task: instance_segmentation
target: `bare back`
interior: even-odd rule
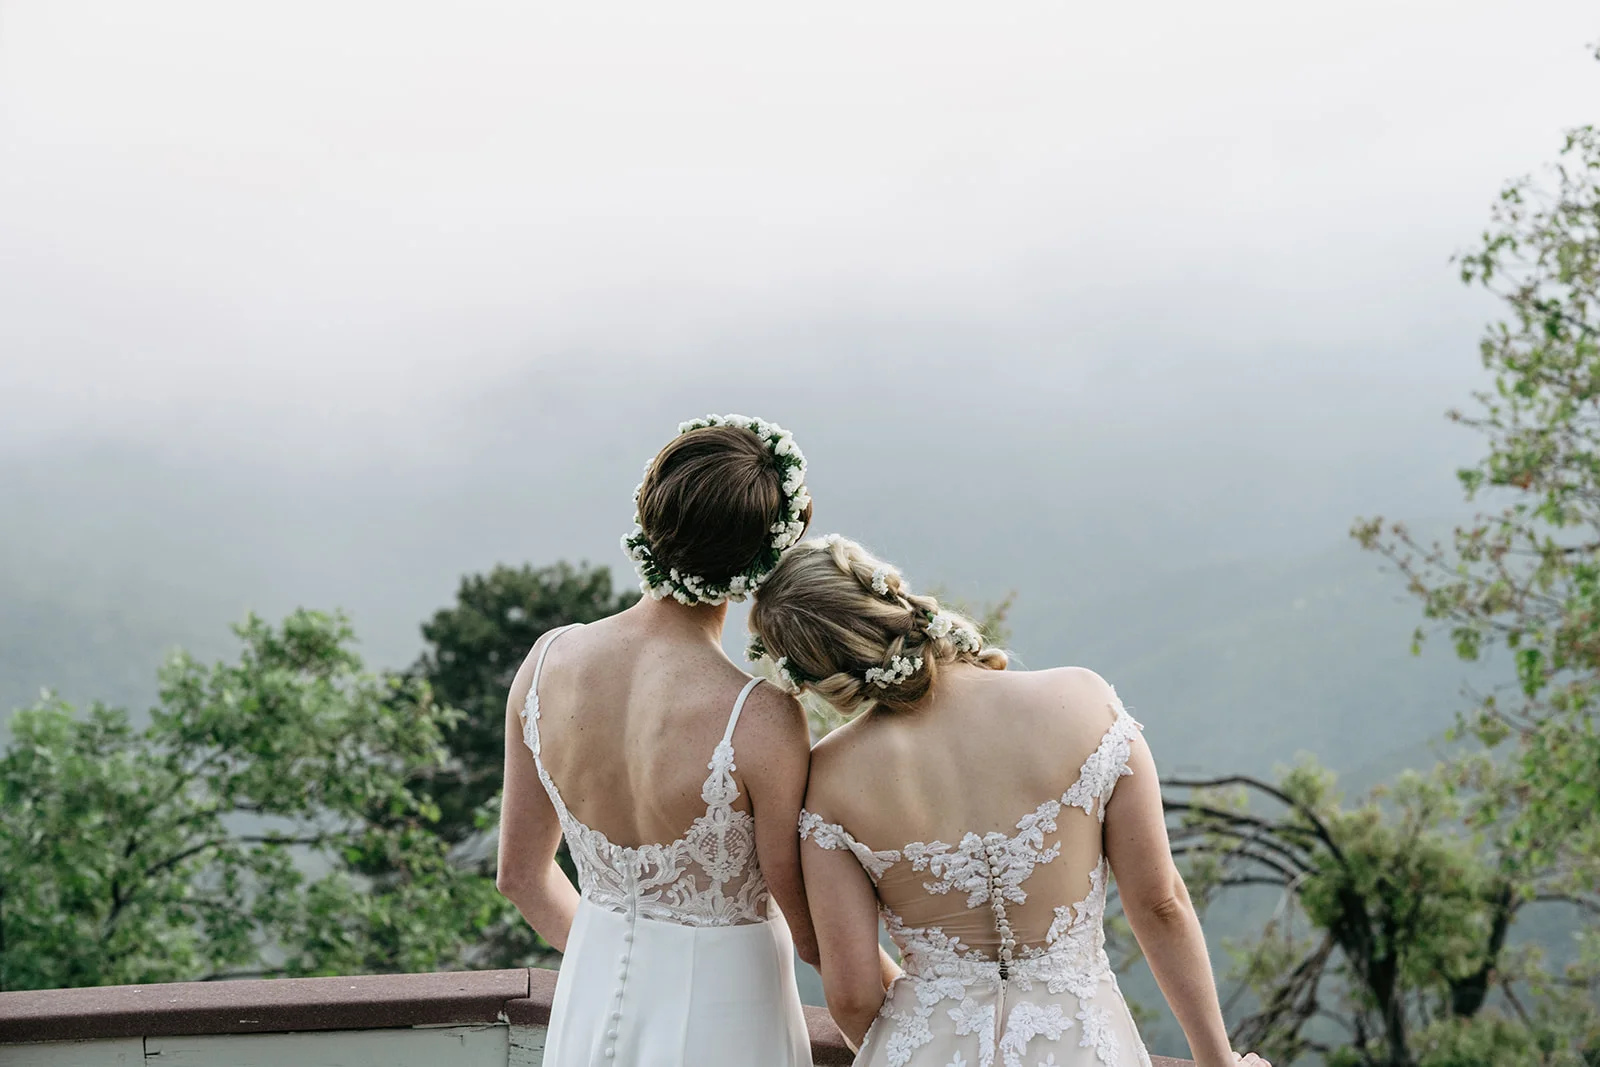
[[[1119,738],[1113,727],[1122,718],[1106,683],[1089,671],[1000,672],[967,667],[947,671],[931,704],[911,714],[873,714],[839,729],[816,748],[806,806],[815,817],[847,833],[872,874],[881,904],[910,927],[939,927],[975,947],[993,951],[1002,936],[987,908],[968,907],[968,887],[935,876],[950,870],[974,875],[982,864],[961,864],[963,851],[981,859],[984,849],[1016,849],[1015,854],[996,866],[1027,882],[1026,893],[1006,908],[1008,923],[1022,944],[1043,944],[1060,907],[1081,904],[1103,888],[1102,821],[1104,806],[1096,754]]]
[[[502,864],[523,839],[555,841],[545,836],[555,826],[568,843],[584,898],[603,908],[684,925],[717,926],[765,922],[773,899],[789,920],[797,949],[807,958],[816,951],[801,881],[795,831],[810,760],[804,716],[794,698],[736,669],[720,648],[721,614],[694,617],[647,601],[601,622],[555,631],[536,644],[514,682],[508,705],[508,792],[519,808],[510,829],[502,815]]]
[[[617,616],[562,633],[548,652],[539,683],[540,729],[543,764],[575,818],[622,847],[669,843],[681,837],[707,808],[702,792],[712,754],[724,734],[735,702],[749,678],[710,642],[672,639],[643,633],[631,620]],[[752,810],[741,772],[733,772],[740,787],[734,810]]]

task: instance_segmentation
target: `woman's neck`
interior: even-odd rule
[[[702,635],[711,642],[720,646],[727,615],[727,605],[684,605],[670,598],[657,600],[646,594],[632,610],[638,612],[642,620],[652,627],[671,632]]]

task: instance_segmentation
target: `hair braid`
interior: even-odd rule
[[[836,534],[803,543],[790,550],[765,584],[751,614],[751,627],[771,654],[784,656],[795,676],[841,711],[849,713],[878,705],[897,711],[917,704],[932,691],[944,666],[965,662],[1002,670],[1008,661],[1003,651],[983,648],[971,619],[942,610],[935,597],[914,593],[896,568],[878,559],[860,545]],[[928,629],[933,619],[943,616],[953,628],[936,637]],[[972,637],[969,644],[957,640],[955,628]]]

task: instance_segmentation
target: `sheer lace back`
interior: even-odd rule
[[[933,1038],[927,1024],[941,1000],[960,1001],[948,1011],[958,1034],[976,1033],[1010,1065],[1034,1036],[1047,1035],[1054,1041],[1077,1022],[1085,1047],[1094,1047],[1105,1064],[1120,1062],[1108,1013],[1091,1002],[1101,985],[1116,987],[1103,945],[1108,868],[1100,844],[1106,806],[1120,777],[1129,774],[1130,739],[1142,728],[1113,695],[1114,719],[1066,792],[1043,802],[1016,822],[1014,831],[964,832],[954,841],[913,842],[892,850],[875,850],[817,813],[801,812],[800,835],[821,848],[851,851],[874,883],[887,929],[899,948],[906,977],[920,983],[913,1011],[896,1009],[886,1000],[885,1013],[898,1028],[890,1042],[890,1064],[909,1062],[911,1050]],[[996,1034],[995,1002],[971,996],[971,987],[1008,984],[1025,992],[1069,993],[1080,1001],[1077,1015],[1063,1015],[1060,1004],[1015,1003]],[[1069,818],[1087,823],[1069,827]]]
[[[761,679],[753,679],[740,691],[722,738],[713,751],[701,795],[707,811],[695,819],[683,837],[668,843],[621,847],[573,816],[541,759],[538,685],[547,652],[568,626],[552,634],[539,655],[521,715],[524,741],[532,754],[538,775],[555,809],[578,874],[582,896],[601,907],[650,919],[695,926],[731,926],[767,921],[768,890],[756,856],[753,816],[732,806],[740,794],[735,773],[733,734],[744,704]]]

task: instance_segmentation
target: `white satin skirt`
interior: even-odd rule
[[[783,919],[741,926],[696,927],[629,916],[593,905],[581,899],[558,974],[543,1062],[546,1067],[804,1067],[811,1064],[809,1040],[794,975],[792,940]]]

